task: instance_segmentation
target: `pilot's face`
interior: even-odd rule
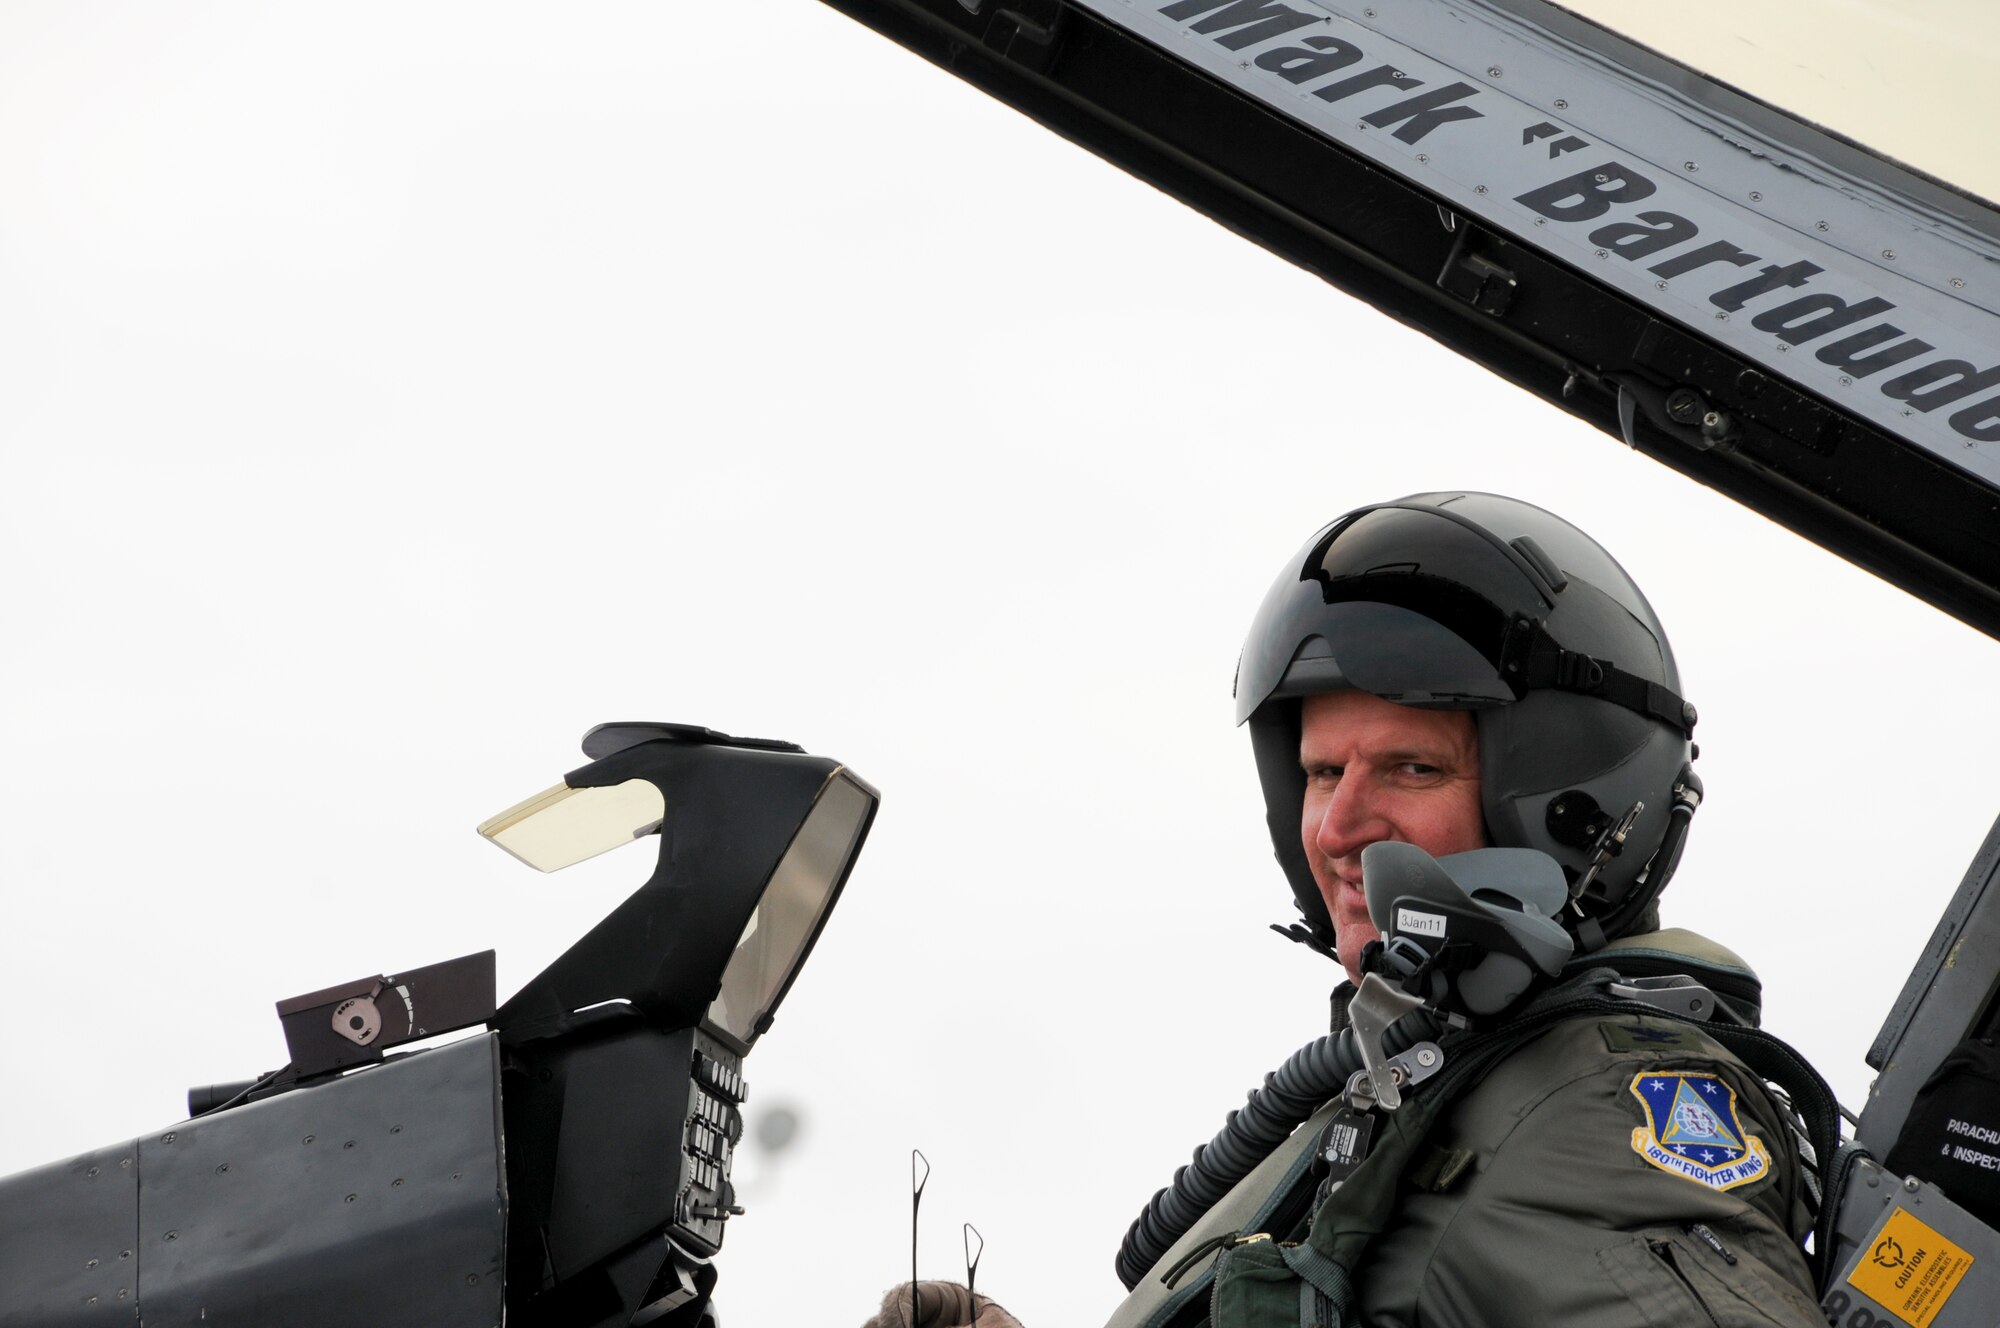
[[[1420,710],[1400,706],[1364,692],[1342,691],[1304,698],[1299,759],[1307,777],[1300,830],[1304,851],[1334,926],[1337,954],[1350,979],[1360,982],[1359,959],[1362,947],[1379,934],[1367,915],[1360,854],[1368,844],[1384,841],[1407,842],[1436,857],[1486,846],[1481,806],[1476,729],[1469,712]]]

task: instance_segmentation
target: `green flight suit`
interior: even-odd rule
[[[1811,1225],[1795,1138],[1782,1109],[1760,1080],[1698,1026],[1662,1017],[1600,1014],[1563,1020],[1508,1051],[1483,1075],[1429,1113],[1410,1111],[1424,1087],[1378,1133],[1374,1156],[1400,1159],[1399,1175],[1364,1167],[1316,1208],[1308,1224],[1226,1249],[1215,1264],[1215,1284],[1177,1309],[1115,1315],[1112,1323],[1193,1324],[1212,1315],[1213,1328],[1289,1328],[1327,1313],[1297,1276],[1300,1269],[1341,1282],[1366,1328],[1557,1328],[1570,1324],[1625,1328],[1822,1328],[1800,1240]],[[1686,932],[1655,932],[1627,939],[1588,959],[1608,966],[1751,974],[1729,951]],[[1271,1190],[1281,1158],[1243,1185]],[[1254,1231],[1270,1212],[1221,1229]],[[1369,1214],[1366,1193],[1393,1197]],[[1307,1150],[1293,1143],[1295,1177]]]

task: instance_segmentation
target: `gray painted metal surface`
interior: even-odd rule
[[[127,1142],[0,1179],[0,1326],[11,1328],[85,1328],[134,1324],[137,1302],[136,1238],[138,1183],[135,1142]]]
[[[148,1328],[284,1324],[291,1328],[402,1324],[444,1328],[490,1328],[502,1321],[504,1217],[497,1039],[491,1034],[395,1060],[335,1081],[194,1120],[139,1140],[140,1305]]]
[[[1935,1185],[1899,1179],[1870,1160],[1859,1161],[1843,1199],[1835,1233],[1835,1273],[1821,1304],[1834,1328],[1880,1328],[1921,1323],[1928,1328],[1991,1328],[2000,1299],[2000,1234],[1950,1201]]]
[[[39,1328],[142,1323],[149,1328],[384,1328],[496,1328],[502,1322],[505,1214],[497,1036],[488,1034],[171,1127],[150,1136],[0,1180],[0,1327]]]
[[[1867,1055],[1867,1063],[1878,1070],[1855,1137],[1879,1156],[1886,1157],[1902,1132],[1918,1093],[1954,1047],[1988,1021],[1995,992],[2000,989],[2000,818],[1995,821]]]
[[[1617,41],[1545,5],[1513,0],[1076,0],[1081,5],[1314,131],[1395,172],[1462,212],[1589,273],[1626,297],[1732,350],[1995,488],[2000,488],[2000,252],[1991,211],[1741,98],[1707,95],[1699,77],[1657,59],[1620,63],[1603,52]],[[1717,109],[1731,100],[1749,108],[1741,115]]]

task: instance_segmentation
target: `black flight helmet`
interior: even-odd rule
[[[1237,722],[1249,724],[1272,840],[1309,932],[1292,934],[1330,952],[1334,932],[1301,845],[1300,696],[1353,688],[1411,708],[1471,710],[1477,724],[1484,826],[1492,844],[1546,851],[1564,868],[1574,897],[1565,917],[1583,952],[1652,923],[1651,903],[1670,877],[1701,789],[1691,769],[1694,708],[1683,699],[1669,642],[1644,594],[1605,549],[1569,523],[1525,502],[1490,494],[1439,491],[1357,509],[1320,531],[1285,567],[1257,613],[1240,658],[1235,688]]]

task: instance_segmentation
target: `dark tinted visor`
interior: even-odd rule
[[[1385,507],[1362,510],[1323,532],[1271,589],[1259,611],[1240,662],[1236,689],[1238,723],[1268,699],[1354,687],[1401,704],[1433,708],[1477,708],[1510,702],[1519,694],[1502,679],[1500,657],[1508,622],[1518,614],[1543,617],[1549,605],[1516,551],[1476,528],[1431,509]]]

